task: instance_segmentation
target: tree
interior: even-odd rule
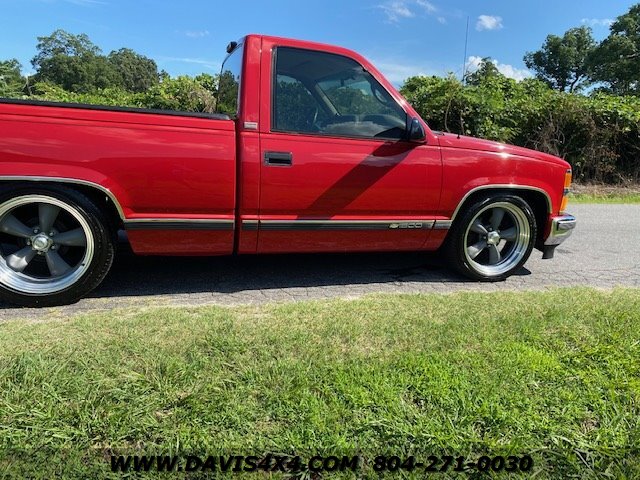
[[[527,67],[535,71],[537,78],[544,81],[556,90],[573,92],[579,90],[588,84],[590,59],[596,45],[590,28],[584,26],[570,29],[561,37],[554,35],[548,35],[541,49],[535,52],[528,52],[524,57],[524,61]]]
[[[618,17],[611,26],[609,35],[597,48],[592,57],[593,80],[606,83],[612,92],[620,94],[626,94],[631,93],[640,94],[640,4],[636,4],[625,14]]]
[[[490,57],[484,57],[481,61],[477,69],[473,72],[466,75],[466,83],[470,85],[479,85],[490,78],[501,77],[502,75],[499,71],[494,61],[492,61]]]
[[[74,35],[63,30],[56,30],[48,37],[38,37],[37,54],[32,60],[32,64],[36,71],[35,81],[51,82],[73,92],[91,92],[98,88],[104,88],[122,85],[123,80],[114,66],[101,54],[101,50],[84,34]]]
[[[21,83],[23,80],[21,73],[22,66],[17,59],[8,59],[10,60],[0,61],[0,85],[7,85],[17,83]]]
[[[74,35],[61,29],[57,29],[50,36],[38,37],[38,43],[36,47],[38,52],[31,62],[34,68],[38,70],[42,68],[54,57],[58,55],[81,57],[87,55],[101,55],[101,50],[95,45],[94,45],[86,34]]]
[[[24,85],[24,80],[21,74],[21,65],[18,60],[14,59],[4,61],[0,61],[0,96],[9,97],[19,95]]]
[[[108,55],[108,60],[121,78],[121,84],[127,90],[133,92],[143,92],[159,82],[159,75],[157,65],[155,61],[136,52],[127,48],[123,48],[117,51],[113,51]]]

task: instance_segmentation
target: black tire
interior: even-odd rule
[[[108,273],[113,262],[115,250],[114,234],[105,215],[92,201],[80,192],[62,186],[39,186],[34,188],[24,187],[2,192],[0,196],[0,271],[0,299],[15,305],[31,307],[42,307],[64,305],[76,302],[98,286]],[[52,232],[39,231],[39,227],[46,224],[43,228]],[[25,227],[35,233],[29,234]]]
[[[528,204],[521,198],[515,195],[499,194],[492,196],[484,196],[476,201],[455,220],[445,245],[445,252],[450,262],[459,273],[474,280],[492,282],[504,280],[520,269],[529,258],[537,237],[537,226],[534,213]],[[500,211],[504,212],[500,218]],[[497,222],[498,226],[493,225]]]

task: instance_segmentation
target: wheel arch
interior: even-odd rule
[[[56,186],[74,190],[83,194],[91,200],[103,213],[115,231],[119,229],[123,228],[125,216],[122,208],[116,197],[110,190],[103,186],[93,182],[83,180],[53,177],[9,176],[0,176],[0,192],[4,192],[21,188],[44,186]]]
[[[545,190],[537,187],[521,185],[487,185],[474,188],[467,193],[458,204],[451,218],[451,227],[461,218],[461,212],[470,205],[482,198],[504,194],[509,195],[516,195],[522,198],[532,209],[536,222],[537,229],[536,248],[540,248],[542,244],[546,225],[549,216],[552,212],[552,203],[551,198]],[[454,228],[449,228],[450,233]]]

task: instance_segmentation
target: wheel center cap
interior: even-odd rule
[[[39,252],[43,252],[47,251],[53,242],[48,236],[43,234],[39,234],[32,238],[32,248]]]
[[[496,245],[500,242],[500,237],[499,233],[495,231],[492,231],[488,233],[487,238],[487,243],[491,245]]]

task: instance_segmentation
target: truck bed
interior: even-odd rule
[[[226,115],[201,113],[162,111],[133,108],[3,99],[0,103],[0,181],[16,180],[65,182],[98,187],[115,202],[124,227],[129,230],[132,247],[139,253],[184,253],[184,229],[202,230],[202,241],[190,246],[193,254],[223,254],[232,252],[235,211],[236,167],[235,122]],[[203,231],[210,227],[214,232]]]

